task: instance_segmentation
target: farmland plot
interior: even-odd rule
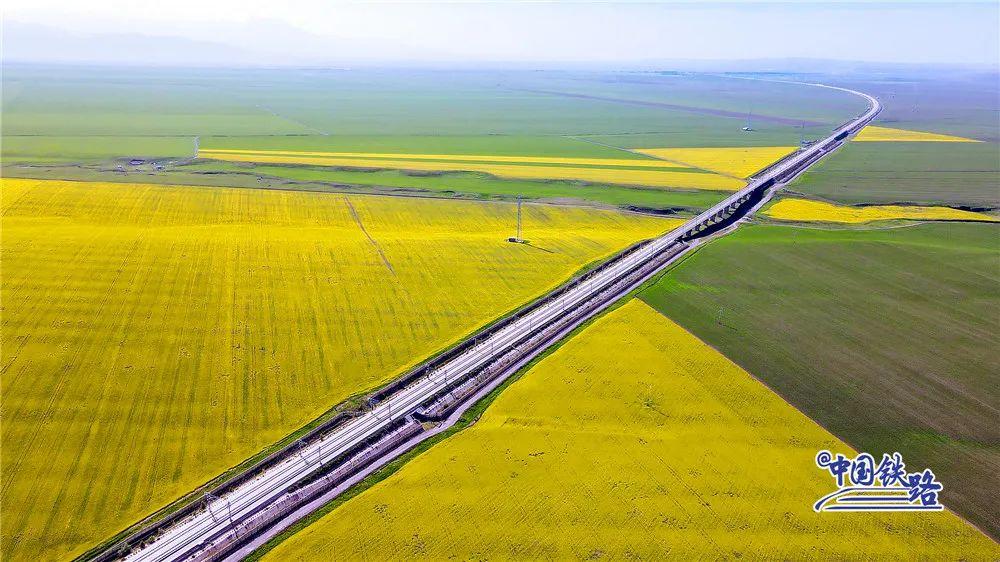
[[[998,220],[989,214],[967,211],[948,207],[932,206],[925,207],[919,206],[875,205],[854,207],[796,198],[784,198],[764,209],[762,214],[775,219],[786,221],[843,223],[854,224],[878,221],[895,220],[931,220],[994,222]]]
[[[745,184],[740,179],[703,171],[687,165],[649,159],[587,158],[561,158],[528,156],[472,155],[396,154],[372,153],[335,153],[280,151],[224,150],[206,150],[199,153],[202,157],[226,161],[323,166],[349,168],[400,169],[404,170],[480,172],[504,178],[569,180],[602,183],[726,191],[736,191]]]
[[[787,146],[763,146],[759,147],[738,147],[716,148],[703,147],[695,148],[661,148],[639,149],[636,151],[658,158],[736,178],[748,178],[754,173],[767,167],[795,151],[797,147]]]
[[[857,142],[971,142],[973,143],[982,141],[974,139],[944,134],[876,126],[867,126],[853,139]]]
[[[498,398],[476,425],[433,447],[384,481],[352,499],[275,548],[265,560],[380,560],[404,557],[418,559],[696,559],[921,558],[995,558],[1000,552],[992,541],[951,513],[856,513],[846,517],[812,512],[812,502],[829,491],[832,481],[813,464],[817,449],[832,449],[848,454],[850,449],[717,352],[637,299],[600,319],[535,366]]]
[[[188,157],[199,135],[204,147],[290,150],[298,147],[329,151],[499,154],[504,152],[585,156],[591,154],[620,152],[605,146],[728,146],[787,145],[798,140],[800,119],[811,124],[807,132],[814,139],[859,110],[863,102],[851,95],[804,86],[691,75],[683,77],[636,73],[623,80],[619,72],[508,71],[491,70],[468,72],[362,69],[343,70],[259,69],[88,68],[12,65],[3,72],[4,118],[2,126],[4,162],[81,162],[138,157]],[[755,122],[753,135],[740,130],[749,103],[761,113],[792,118]],[[663,132],[654,142],[630,143],[631,136]],[[600,144],[570,139],[563,135],[586,135]],[[730,118],[713,114],[726,109]]]
[[[586,263],[675,226],[676,222],[621,213],[526,205],[525,234],[531,245],[505,243],[513,228],[514,208],[507,204],[435,201],[264,190],[13,180],[2,183],[3,222],[2,425],[2,558],[9,560],[69,559],[277,440],[351,395],[375,386],[484,323],[553,286]]]
[[[785,225],[746,225],[729,236],[714,241],[643,293],[641,297],[762,380],[787,400],[847,442],[877,456],[898,451],[915,466],[931,467],[946,489],[941,501],[994,536],[1000,536],[1000,514],[996,509],[1000,495],[1000,428],[996,422],[1000,395],[997,335],[1000,331],[1000,314],[997,223],[936,222],[892,228],[796,227]]]
[[[978,209],[1000,208],[1000,146],[995,142],[852,142],[816,165],[789,185],[788,190],[837,202],[847,203],[912,204],[962,206]]]

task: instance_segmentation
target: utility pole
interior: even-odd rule
[[[522,197],[519,195],[517,198],[517,232],[516,237],[518,241],[521,241],[522,227]]]
[[[518,243],[527,243],[527,241],[522,238],[522,196],[518,195],[517,197],[516,204],[517,221],[516,226],[516,236],[507,238],[507,242]]]
[[[307,464],[311,464],[311,463],[304,453],[306,448],[306,444],[303,440],[299,439],[296,443],[298,447],[298,454],[301,460]]]
[[[206,509],[208,510],[213,521],[217,521],[217,517],[211,507],[213,502],[217,497],[210,493],[205,494]]]
[[[230,524],[232,529],[235,536],[239,537],[238,530],[235,524],[232,513],[231,502],[228,497],[226,498]]]

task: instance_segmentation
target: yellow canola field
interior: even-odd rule
[[[474,426],[434,446],[382,482],[363,492],[283,543],[264,558],[269,561],[302,560],[557,560],[880,559],[997,559],[998,545],[951,513],[814,513],[812,503],[835,488],[835,481],[813,464],[818,449],[849,453],[850,449],[727,359],[641,301],[634,300],[596,322],[537,365],[501,395]]]
[[[3,537],[0,558],[8,560],[68,560],[288,434],[352,394],[374,386],[508,310],[547,290],[587,263],[676,226],[680,222],[604,211],[535,205],[524,206],[525,235],[533,246],[505,243],[514,226],[515,208],[508,204],[243,189],[3,179],[0,188],[3,205],[2,348],[2,499]]]
[[[610,167],[596,167],[600,159],[589,159],[594,167],[543,165],[525,165],[510,163],[456,161],[427,161],[416,159],[357,158],[295,155],[284,155],[272,152],[237,153],[201,150],[199,156],[219,160],[264,163],[275,163],[357,168],[375,168],[432,171],[454,171],[477,172],[508,178],[536,180],[561,180],[630,185],[729,191],[735,191],[743,187],[744,183],[737,179],[709,173],[674,171],[652,168],[648,170],[622,169],[621,159],[611,159],[614,164]],[[667,164],[660,163],[661,168]]]
[[[962,137],[942,134],[918,131],[898,129],[875,126],[866,126],[859,134],[855,136],[853,140],[864,142],[974,142],[983,142],[978,140]]]
[[[659,148],[637,149],[636,152],[685,165],[739,178],[746,178],[795,151],[796,147],[780,146],[778,147],[741,147],[719,148]]]
[[[849,223],[853,224],[884,220],[904,219],[919,220],[960,220],[997,222],[998,219],[987,214],[937,206],[924,207],[916,206],[901,206],[891,205],[858,207],[838,205],[824,202],[792,198],[786,198],[780,200],[765,210],[764,215],[775,219],[788,221]]]

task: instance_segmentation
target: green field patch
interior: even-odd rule
[[[997,121],[1000,104],[996,74],[989,72],[944,72],[912,73],[894,77],[881,76],[869,78],[860,77],[849,80],[840,79],[839,84],[875,95],[883,102],[884,107],[875,124],[891,128],[933,132],[1000,143],[1000,128]]]
[[[340,135],[205,137],[200,144],[203,149],[272,150],[320,152],[347,152],[476,155],[563,157],[628,159],[647,160],[645,157],[621,150],[562,136],[536,136],[524,134],[508,135]]]
[[[658,132],[627,133],[611,135],[587,135],[579,138],[627,149],[639,149],[652,147],[673,148],[714,148],[776,146],[797,146],[802,139],[813,140],[824,138],[834,129],[834,125],[824,126],[811,126],[803,129],[787,125],[765,124],[753,125],[754,131],[748,132],[742,131],[743,122],[728,120],[724,123],[716,123],[712,121],[723,118],[704,117],[704,122],[674,129],[667,127]]]
[[[310,134],[311,129],[266,113],[252,112],[233,114],[211,114],[189,113],[165,114],[154,111],[130,114],[110,111],[104,112],[13,112],[9,115],[4,113],[4,132],[8,135],[43,134],[53,136],[166,136],[222,134],[237,135],[262,134]]]
[[[866,203],[907,203],[969,207],[975,209],[1000,207],[1000,145],[993,143],[942,143],[867,142],[851,143],[817,165],[789,186],[790,190],[834,201],[851,204]]]
[[[741,113],[752,106],[760,112],[837,123],[852,115],[857,101],[847,94],[828,95],[808,86],[755,82],[700,75],[679,78],[643,72],[626,81],[620,73],[568,72],[450,72],[360,69],[356,70],[83,68],[16,65],[4,69],[4,136],[37,135],[62,138],[95,136],[126,137],[202,136],[203,147],[370,152],[440,153],[633,158],[628,152],[597,144],[624,134],[664,133],[685,139],[681,144],[666,140],[645,141],[633,146],[708,146],[785,145],[798,140],[797,126],[760,124],[760,134],[742,135],[743,120],[668,109],[544,95],[529,90],[566,89],[589,94],[712,108]],[[114,148],[103,153],[109,158],[149,151]],[[21,153],[25,159],[52,153]]]
[[[123,158],[176,158],[194,156],[194,138],[189,136],[3,136],[1,155],[5,164],[11,164],[25,162],[92,162]]]

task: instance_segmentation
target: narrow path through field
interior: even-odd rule
[[[356,223],[377,252],[388,270],[395,276],[396,274],[392,265],[379,244],[369,233],[363,223],[355,208],[349,198],[345,194],[344,199],[353,218]]]

